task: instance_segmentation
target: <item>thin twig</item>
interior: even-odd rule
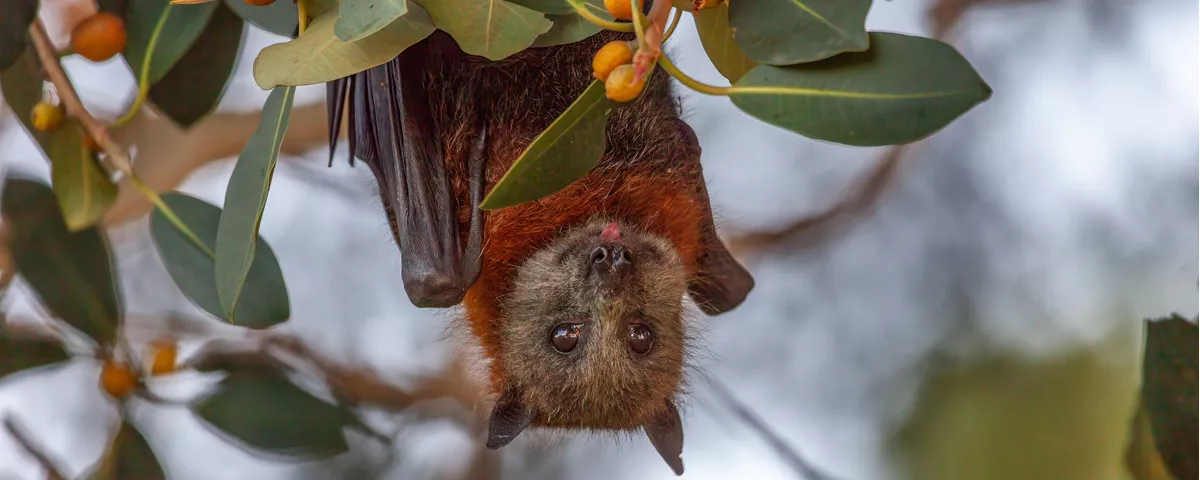
[[[816,214],[800,219],[777,231],[751,233],[731,238],[727,243],[733,255],[738,256],[768,248],[786,239],[793,239],[800,235],[805,235],[805,239],[797,242],[810,246],[830,238],[833,232],[869,209],[882,195],[891,181],[895,177],[906,149],[906,144],[889,148],[871,171],[859,180],[854,188],[834,205]]]
[[[13,439],[47,471],[47,480],[63,480],[67,478],[62,472],[55,462],[45,452],[40,449],[14,417],[10,415],[4,419],[4,426]]]
[[[710,378],[709,383],[719,400],[740,420],[747,424],[749,428],[763,438],[773,450],[784,459],[787,464],[802,478],[806,480],[833,480],[834,478],[815,467],[768,427],[762,420],[747,407],[736,399],[728,387],[714,378]]]
[[[69,115],[78,119],[88,134],[106,154],[105,161],[109,162],[115,169],[131,176],[132,170],[129,154],[109,136],[107,128],[87,111],[61,65],[53,45],[41,20],[36,18],[29,30],[30,36],[46,76],[56,88],[59,98]]]

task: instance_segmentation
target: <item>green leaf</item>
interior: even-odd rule
[[[67,226],[70,231],[77,231],[97,224],[117,197],[117,187],[110,180],[93,153],[89,151],[83,142],[84,134],[81,125],[75,120],[69,120],[51,133],[48,155],[51,161],[51,185],[56,195]]]
[[[729,97],[737,107],[761,120],[811,138],[856,146],[874,146],[898,144],[915,141],[934,133],[959,116],[990,97],[991,89],[971,66],[953,47],[932,39],[889,33],[871,33],[871,51],[845,54],[816,63],[783,67],[759,65],[732,86]]]
[[[184,128],[189,127],[215,109],[235,66],[246,25],[231,9],[217,2],[212,3],[218,7],[207,27],[178,64],[150,89],[149,98],[159,110]]]
[[[843,52],[861,52],[867,50],[870,44],[865,27],[866,17],[871,5],[872,0],[755,0],[755,1],[729,1],[729,23],[737,34],[733,37],[746,55],[760,63],[781,66],[815,61],[831,57]]]
[[[553,24],[540,12],[500,0],[420,0],[416,2],[427,9],[434,25],[450,34],[465,53],[484,57],[494,61],[503,59],[530,46],[538,36],[548,31]]]
[[[545,130],[535,138],[483,200],[481,207],[486,210],[494,210],[534,200],[554,193],[564,188],[591,171],[603,155],[605,148],[605,125],[614,105],[606,96],[603,82],[596,80]]]
[[[0,18],[0,71],[8,70],[21,56],[25,50],[27,43],[27,34],[29,27],[37,16],[39,0],[5,0],[4,11]]]
[[[242,0],[225,0],[225,4],[247,22],[265,31],[284,37],[293,38],[298,26],[298,8],[295,2],[284,0],[278,0],[267,6],[260,7],[249,4]]]
[[[574,7],[566,0],[507,0],[507,3],[518,5],[529,9],[548,14],[555,15],[561,15],[574,14]]]
[[[410,4],[408,13],[371,36],[355,42],[348,43],[338,40],[334,32],[337,15],[332,13],[315,19],[301,37],[294,40],[266,47],[259,54],[254,63],[254,74],[257,84],[265,90],[282,85],[298,86],[322,83],[345,77],[385,63],[393,59],[408,47],[424,38],[434,31],[431,21],[423,9]]]
[[[343,0],[339,8],[338,17],[334,27],[335,36],[343,42],[351,42],[362,39],[381,30],[388,25],[408,12],[408,0]]]
[[[214,259],[193,243],[156,209],[152,214],[150,224],[152,236],[168,272],[176,284],[188,299],[215,317],[227,319],[217,293]],[[275,254],[267,242],[259,236],[255,249],[256,253],[245,282],[241,299],[237,306],[237,324],[251,328],[267,328],[285,321],[290,317],[290,307],[286,285]],[[173,192],[162,195],[162,199],[210,250],[214,251],[221,214],[220,208],[188,195]]]
[[[737,82],[743,75],[758,64],[746,56],[734,40],[734,35],[729,23],[729,3],[725,2],[714,8],[705,9],[698,12],[694,15],[697,32],[703,47],[709,58],[718,71],[731,82]]]
[[[1197,386],[1199,330],[1196,323],[1177,315],[1170,318],[1148,322],[1143,367],[1143,402],[1148,413],[1157,448],[1172,474],[1179,479],[1196,478],[1198,468],[1196,452],[1198,447],[1198,395]]]
[[[601,31],[602,29],[579,15],[575,14],[573,8],[570,9],[572,13],[560,15],[547,15],[553,24],[550,30],[538,37],[530,47],[537,48],[573,43],[587,38]],[[587,0],[586,6],[599,17],[610,21],[614,19],[603,5],[603,0]],[[565,4],[570,5],[566,0],[561,1]]]
[[[323,401],[300,388],[271,368],[246,366],[233,369],[218,387],[217,393],[201,401],[195,408],[196,413],[207,423],[253,448],[295,457],[312,458],[328,457],[347,451],[348,445],[343,428],[351,423],[343,408]]]
[[[139,81],[144,78],[152,85],[158,83],[180,60],[198,38],[219,6],[217,2],[188,5],[174,5],[162,0],[130,0],[126,17],[127,40],[124,56]]]
[[[15,373],[30,369],[67,361],[71,357],[59,342],[46,339],[18,338],[7,333],[2,325],[0,325],[0,379]]]
[[[44,153],[49,151],[49,133],[34,129],[32,123],[32,111],[35,105],[42,100],[43,83],[40,63],[31,44],[28,44],[24,54],[9,68],[0,73],[0,87],[6,104],[13,110],[14,114],[28,132],[39,145]]]
[[[153,450],[142,434],[129,421],[123,421],[120,429],[110,445],[109,450],[95,474],[91,478],[98,480],[123,480],[127,479],[148,480],[165,480],[165,473]]]
[[[269,95],[264,105],[259,126],[240,155],[231,175],[224,200],[224,209],[220,218],[215,244],[216,263],[215,274],[218,297],[227,319],[235,323],[240,322],[236,309],[255,257],[258,240],[258,230],[280,147],[289,122],[296,87],[277,87]]]
[[[108,249],[103,236],[96,226],[71,233],[67,228],[53,191],[49,187],[33,181],[13,178],[6,182],[0,207],[10,222],[8,227],[9,243],[18,271],[37,294],[48,311],[103,345],[111,342],[115,336],[121,313]]]

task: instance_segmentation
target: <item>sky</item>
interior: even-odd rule
[[[1198,214],[1197,4],[1189,0],[1058,0],[1029,5],[984,7],[965,16],[954,43],[995,90],[992,98],[929,139],[914,145],[900,175],[875,209],[835,241],[812,246],[783,244],[751,261],[757,287],[743,306],[725,315],[693,321],[705,344],[684,410],[686,478],[799,478],[746,424],[735,419],[707,382],[725,384],[790,446],[823,470],[845,479],[897,479],[884,440],[911,411],[929,361],[947,356],[964,360],[988,351],[1034,360],[1097,344],[1107,333],[1145,317],[1197,314]],[[456,346],[444,338],[454,312],[418,310],[403,295],[398,258],[368,170],[339,163],[328,169],[323,147],[307,155],[280,159],[260,230],[281,261],[294,312],[287,329],[337,358],[373,365],[401,385],[444,366]],[[812,141],[747,117],[725,99],[682,91],[688,118],[701,140],[705,172],[724,234],[767,228],[814,213],[831,203],[883,152],[879,149],[853,148]],[[17,414],[73,473],[81,473],[98,455],[116,415],[94,385],[97,366],[82,362],[44,375],[26,375],[0,383],[0,410]],[[134,415],[174,479],[316,478],[380,455],[362,438],[363,453],[336,459],[331,466],[263,462],[217,439],[180,408],[138,405]],[[511,478],[674,478],[645,439],[571,438],[530,431],[500,452],[505,472]],[[462,471],[481,438],[448,422],[371,412],[370,420],[403,427],[394,448],[402,458],[389,469],[392,478],[448,478]],[[181,296],[163,269],[141,221],[113,233],[128,311],[142,317],[169,315],[209,322]],[[91,110],[112,116],[129,100],[133,83],[124,66],[66,62]],[[220,109],[228,112],[256,110],[266,97],[250,77],[254,51],[283,39],[253,30]],[[10,115],[0,118],[0,164],[7,170],[47,176],[46,165]],[[923,14],[927,1],[879,1],[868,18],[869,29],[928,35]],[[667,51],[682,69],[704,82],[721,83],[721,77],[706,61],[686,17]],[[233,159],[198,170],[180,189],[220,204]],[[28,458],[0,454],[0,478],[39,478]],[[212,380],[188,377],[163,386],[166,391],[196,392]],[[300,88],[296,104],[323,101],[323,87]],[[16,299],[14,309],[28,313],[28,295]],[[14,447],[0,436],[0,453]]]

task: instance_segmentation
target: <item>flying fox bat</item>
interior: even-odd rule
[[[652,75],[639,99],[614,110],[605,129],[606,149],[596,169],[561,191],[535,201],[485,213],[479,207],[486,190],[494,186],[524,150],[591,83],[591,56],[605,42],[632,39],[632,35],[606,31],[574,44],[529,49],[497,62],[463,53],[451,37],[439,31],[382,65],[327,84],[331,146],[348,103],[350,156],[361,158],[374,174],[395,241],[400,248],[405,292],[418,307],[465,306],[465,320],[490,362],[490,386],[497,399],[490,417],[487,447],[502,448],[528,426],[590,430],[644,430],[660,455],[677,474],[682,474],[682,428],[676,404],[688,347],[683,296],[688,295],[708,315],[719,315],[741,304],[755,283],[717,236],[700,162],[700,148],[693,130],[682,120],[666,74]]]

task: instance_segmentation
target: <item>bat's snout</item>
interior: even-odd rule
[[[630,274],[634,269],[634,253],[626,246],[619,243],[613,243],[599,246],[592,250],[589,257],[592,271],[602,280],[614,280],[622,278]]]

